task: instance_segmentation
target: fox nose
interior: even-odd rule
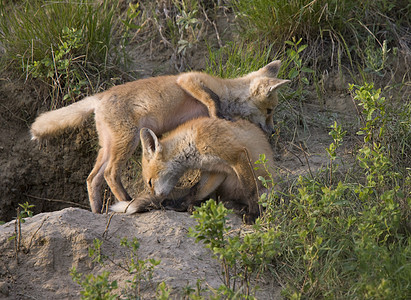
[[[154,189],[154,191],[153,191],[155,195],[156,196],[160,197],[164,197],[168,195],[167,194],[165,190],[163,189]]]
[[[155,194],[157,195],[156,196],[160,197],[164,197],[167,195],[163,192],[159,192]]]
[[[259,127],[267,134],[271,136],[272,135],[275,133],[274,129],[264,124],[259,124]]]

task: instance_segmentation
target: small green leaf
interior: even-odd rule
[[[293,79],[298,76],[299,72],[295,69],[291,69],[288,75],[289,80],[290,79]]]
[[[297,51],[299,54],[301,52],[309,46],[307,45],[303,45],[299,47]]]
[[[307,67],[302,67],[301,70],[302,72],[307,73],[314,73],[314,70],[311,69]]]

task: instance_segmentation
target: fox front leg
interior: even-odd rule
[[[184,90],[193,97],[202,103],[207,107],[208,111],[210,117],[215,118],[223,118],[223,115],[221,113],[221,109],[220,96],[216,93],[209,87],[200,79],[198,74],[194,73],[187,73],[179,76],[177,80],[177,84]]]
[[[260,215],[260,208],[258,202],[259,200],[257,183],[255,175],[252,168],[247,149],[244,148],[242,153],[240,153],[238,159],[238,163],[233,166],[235,172],[241,185],[243,188],[242,192],[243,200],[242,202],[247,203],[248,206],[247,211],[244,216],[244,220],[246,224],[253,224]]]
[[[203,201],[208,199],[214,196],[216,190],[224,181],[227,175],[220,173],[215,173],[202,171],[201,176],[201,180],[191,187],[189,193],[186,195],[177,199],[166,199],[162,204],[165,208],[177,211],[187,211],[191,213],[193,212],[196,206],[200,206]]]

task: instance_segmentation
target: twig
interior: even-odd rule
[[[222,48],[223,47],[217,27],[215,21],[211,21],[208,17],[208,16],[204,8],[205,7],[202,7],[203,13],[206,19],[209,23],[213,25],[216,35],[217,40],[220,48]]]
[[[105,230],[102,235],[103,238],[105,238],[108,232],[108,229],[111,222],[112,217],[116,214],[113,212],[110,216],[106,226]]]
[[[257,196],[257,204],[259,201],[259,195],[260,195],[259,191],[258,184],[254,170],[254,169],[251,162],[248,152],[247,148],[244,147],[243,150],[245,152],[248,164],[252,174],[254,180],[255,186],[257,193],[256,198]],[[259,204],[260,215],[262,212],[262,210]]]
[[[24,194],[25,196],[40,200],[43,200],[51,202],[57,202],[69,204],[75,205],[83,208],[88,209],[89,207],[83,204],[73,202],[64,200],[54,199],[40,197],[28,194]]]
[[[172,45],[163,35],[162,31],[162,27],[154,17],[154,22],[156,23],[157,27],[160,37],[164,43],[165,44],[171,47],[172,47]]]
[[[108,207],[107,189],[104,190],[103,201],[101,211],[101,213],[104,213],[104,209]]]
[[[53,67],[54,65],[56,79],[54,80],[57,82],[58,90],[60,90],[60,92],[63,96],[63,92],[61,84],[59,79],[57,67],[56,63],[55,58],[53,47],[51,44],[51,52],[53,60]]]
[[[309,171],[311,178],[314,178],[311,170],[310,164],[307,157],[306,152],[303,148],[300,142],[299,144],[300,148],[302,151],[304,155]]]
[[[18,206],[17,211],[17,218],[15,224],[15,238],[14,236],[15,254],[16,264],[18,264],[18,232],[19,224],[18,226],[19,220],[20,209]]]
[[[34,233],[31,238],[29,244],[27,248],[27,250],[28,252],[31,247],[32,243],[34,237],[44,224],[45,222],[49,217],[48,215],[47,217],[43,219],[42,223],[40,225]]]
[[[20,209],[19,207],[17,212],[18,228],[18,237],[17,242],[18,240],[17,246],[17,250],[20,251],[21,241],[21,222],[20,213]]]
[[[128,207],[137,199],[135,198],[131,200],[126,207],[124,211],[124,213],[126,213],[128,209]]]
[[[287,149],[287,151],[288,151],[297,158],[300,162],[303,167],[304,165],[304,164],[302,160],[300,159],[298,155],[292,152],[292,150]],[[300,149],[299,147],[292,142],[290,142],[291,145],[296,147],[296,148]]]
[[[359,110],[357,105],[352,94],[351,95],[351,99],[353,103],[357,113],[360,119],[363,124],[364,127],[366,123],[360,111]]]

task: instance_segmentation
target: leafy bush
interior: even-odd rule
[[[101,253],[103,242],[97,239],[93,240],[93,246],[89,248],[89,256],[94,262],[106,266],[106,260],[110,261],[112,266],[118,267],[124,270],[126,274],[133,276],[132,280],[125,280],[126,286],[119,295],[113,292],[118,289],[120,284],[115,280],[110,282],[110,271],[103,270],[100,275],[88,274],[83,274],[78,272],[75,267],[72,268],[70,274],[73,280],[82,287],[81,295],[81,299],[120,299],[140,299],[141,295],[141,286],[143,282],[148,282],[152,279],[155,267],[160,264],[160,261],[153,259],[143,260],[139,258],[138,251],[140,245],[136,237],[131,241],[124,237],[119,244],[126,248],[128,254],[124,261],[125,266],[119,264],[115,264],[111,258]],[[164,294],[166,287],[162,283],[161,288]]]
[[[224,274],[235,269],[229,278],[233,281],[240,273],[247,277],[242,286],[247,286],[252,278],[266,266],[273,263],[277,279],[286,287],[283,291],[285,297],[295,299],[327,298],[348,299],[407,299],[411,283],[411,266],[409,259],[411,252],[411,237],[407,225],[411,203],[407,185],[411,178],[410,174],[397,169],[382,135],[392,122],[386,101],[372,85],[352,87],[356,102],[363,107],[364,126],[359,133],[364,139],[362,146],[357,151],[358,169],[354,173],[363,175],[346,174],[344,181],[337,181],[333,176],[338,166],[336,158],[338,148],[342,145],[345,133],[337,123],[332,124],[330,133],[334,141],[327,150],[330,156],[330,163],[327,168],[328,181],[321,177],[301,176],[290,191],[279,193],[273,188],[273,179],[262,181],[269,192],[261,196],[261,205],[266,209],[251,231],[243,235],[228,236],[229,227],[224,227],[227,211],[211,200],[193,213],[199,224],[190,233],[198,240],[203,240],[225,267]],[[259,164],[264,166],[265,158],[261,156]],[[348,178],[356,179],[353,183]],[[231,287],[226,281],[226,287]]]
[[[211,199],[194,211],[193,216],[199,223],[194,228],[190,228],[189,235],[196,238],[196,242],[202,241],[206,247],[214,253],[214,257],[220,261],[222,268],[222,272],[224,285],[220,286],[218,290],[213,292],[227,299],[253,299],[257,286],[252,284],[257,275],[266,270],[267,266],[279,251],[281,247],[278,239],[278,235],[273,228],[262,231],[260,227],[257,223],[252,233],[247,234],[242,237],[240,233],[236,234],[230,234],[231,227],[226,224],[228,214],[232,212],[224,207],[222,203],[217,203]]]

